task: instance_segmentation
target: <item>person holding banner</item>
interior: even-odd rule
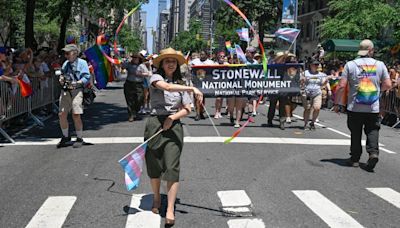
[[[222,118],[221,110],[222,108],[223,102],[223,98],[221,97],[217,97],[215,101],[215,109],[216,109],[214,117],[216,119]],[[222,51],[218,53],[217,58],[217,63],[221,65],[225,65],[229,64],[225,61],[225,52]]]
[[[206,51],[201,51],[200,54],[200,58],[193,59],[191,62],[191,65],[215,65],[215,62],[209,59],[208,60],[208,55]],[[203,115],[204,111],[203,105],[205,105],[205,98],[201,103],[195,99],[196,114],[195,121],[199,121],[201,119],[205,119],[204,114]]]
[[[152,75],[150,79],[150,99],[152,108],[154,109],[153,116],[149,118],[146,124],[144,135],[144,139],[149,139],[161,129],[165,130],[153,139],[149,141],[145,157],[146,159],[147,173],[151,180],[151,186],[154,194],[152,212],[158,214],[161,206],[161,198],[160,191],[161,179],[167,181],[168,201],[165,224],[168,226],[174,225],[175,221],[174,208],[179,186],[180,168],[180,161],[183,145],[183,128],[180,119],[190,114],[191,110],[191,99],[188,92],[193,92],[197,101],[201,103],[203,99],[203,95],[197,88],[183,85],[182,75],[180,71],[180,66],[186,62],[184,56],[179,52],[171,48],[168,48],[161,51],[159,56],[153,60],[154,66],[158,69],[157,73]]]

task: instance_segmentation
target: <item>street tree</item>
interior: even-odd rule
[[[174,48],[178,50],[180,50],[186,53],[190,51],[199,51],[204,50],[207,46],[207,42],[203,39],[202,38],[200,34],[201,30],[201,24],[199,21],[195,20],[190,20],[189,23],[189,31],[185,31],[178,33],[176,37],[171,41],[170,45]]]
[[[329,8],[330,16],[327,17],[321,27],[321,32],[322,38],[327,39],[337,38],[338,39],[363,39],[368,38],[374,40],[393,38],[400,40],[400,33],[398,32],[400,27],[400,19],[399,2],[395,1],[388,3],[391,1],[373,0],[354,0],[350,1],[346,0],[329,1]]]

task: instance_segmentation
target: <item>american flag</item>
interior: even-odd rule
[[[299,29],[291,28],[279,28],[275,33],[275,35],[279,38],[287,41],[291,43],[295,41],[300,32],[300,30]]]

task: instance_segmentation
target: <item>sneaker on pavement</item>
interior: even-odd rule
[[[76,138],[78,139],[74,142],[73,147],[74,148],[81,148],[83,144],[83,139],[81,138]]]
[[[255,117],[257,116],[257,112],[252,112],[252,116]]]
[[[195,117],[195,121],[199,121],[200,119],[200,115],[196,115]]]
[[[379,161],[378,154],[373,153],[375,154],[370,154],[370,155],[365,168],[367,171],[372,172],[374,169],[378,161]]]
[[[65,137],[63,136],[60,141],[57,145],[57,148],[60,148],[69,146],[71,142],[71,137]]]
[[[234,128],[240,128],[240,124],[236,124],[235,123]]]
[[[310,124],[310,130],[316,130],[315,125],[312,121]]]
[[[287,117],[286,119],[286,123],[291,123],[292,121],[290,117]]]

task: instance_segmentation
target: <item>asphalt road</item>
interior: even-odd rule
[[[234,131],[227,118],[215,120],[217,128],[223,137],[219,138],[209,120],[194,121],[194,114],[183,120],[186,140],[181,161],[181,186],[176,207],[176,227],[184,228],[223,227],[355,227],[400,227],[400,151],[398,130],[383,126],[381,132],[382,149],[379,162],[373,174],[359,168],[345,167],[343,161],[348,157],[349,141],[345,115],[338,115],[328,111],[322,111],[316,131],[299,130],[303,123],[298,118],[283,131],[276,127],[266,128],[266,105],[260,105],[255,122],[246,127],[238,139],[227,145],[218,142],[231,135]],[[113,83],[98,95],[95,102],[84,114],[84,137],[89,144],[79,149],[68,148],[56,149],[54,139],[61,135],[56,117],[49,119],[44,128],[35,127],[16,138],[17,145],[0,144],[0,227],[162,227],[163,218],[148,212],[151,201],[151,188],[145,171],[140,187],[132,192],[126,191],[122,171],[117,161],[136,146],[143,135],[145,120],[128,123],[121,83]],[[207,99],[208,112],[213,113],[213,99]],[[227,207],[233,207],[238,212],[225,214]],[[302,110],[300,106],[295,113],[301,116]],[[126,143],[125,139],[133,139],[132,143]],[[364,153],[362,163],[368,159]],[[241,190],[232,193],[239,195],[230,195],[232,190]]]

